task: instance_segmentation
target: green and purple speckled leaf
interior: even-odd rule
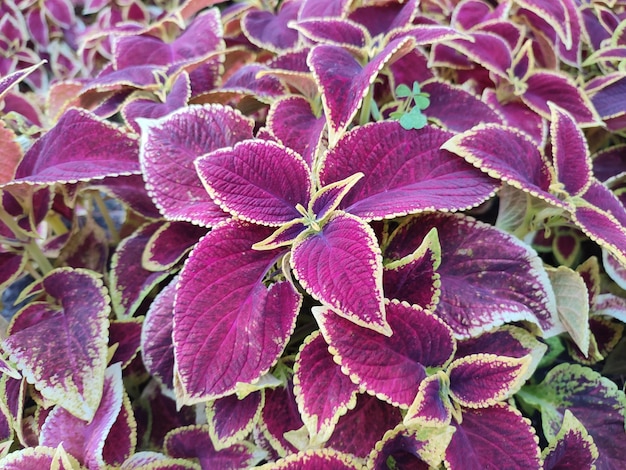
[[[522,416],[520,412],[506,404],[497,404],[489,408],[473,409],[463,409],[462,424],[457,424],[451,442],[446,451],[445,464],[451,470],[483,470],[487,468],[505,468],[513,470],[539,470],[541,467],[540,450],[537,444],[537,437],[533,428],[528,420]]]
[[[63,114],[56,125],[30,147],[17,167],[14,180],[6,185],[23,183],[34,184],[73,183],[79,181],[87,181],[112,176],[138,174],[140,170],[138,158],[139,148],[137,140],[131,137],[112,124],[102,120],[88,111],[72,108]]]
[[[516,358],[491,354],[472,354],[455,360],[449,365],[447,372],[450,382],[449,392],[452,399],[463,407],[476,408],[484,408],[506,399],[518,390],[524,382],[526,369],[530,361],[530,357]]]
[[[304,232],[294,242],[290,262],[295,275],[309,294],[329,306],[339,315],[361,326],[387,335],[391,333],[385,317],[382,287],[382,259],[375,235],[370,227],[358,218],[340,211],[336,211],[321,231],[316,233]]]
[[[450,211],[466,209],[478,205],[493,195],[498,183],[440,148],[453,134],[432,126],[408,132],[397,121],[385,121],[358,127],[344,135],[324,159],[320,173],[320,179],[323,185],[342,180],[359,171],[365,175],[342,201],[341,208],[366,220],[379,219],[433,210]]]
[[[103,468],[105,464],[119,465],[134,452],[136,441],[136,425],[130,409],[130,402],[123,387],[121,368],[118,363],[108,368],[104,376],[104,391],[96,413],[90,422],[86,422],[71,415],[61,407],[55,407],[48,415],[41,429],[40,444],[46,446],[55,447],[62,443],[69,453],[78,459],[81,464],[91,469]],[[109,459],[106,455],[109,434],[114,445],[113,454],[109,448]],[[110,434],[117,420],[122,422],[116,433]]]
[[[321,334],[317,331],[310,335],[301,346],[294,365],[294,394],[303,420],[309,431],[310,437],[319,436],[320,441],[325,441],[331,434],[340,416],[344,414],[356,404],[356,395],[359,387],[353,383],[348,376],[342,373],[340,367],[335,363]]]
[[[3,343],[3,348],[10,356],[11,361],[15,362],[22,375],[40,391],[44,397],[58,404],[79,418],[89,420],[94,416],[102,395],[107,356],[107,344],[110,307],[107,292],[101,280],[96,274],[86,270],[67,268],[59,268],[49,273],[41,282],[41,287],[51,300],[31,302],[14,317],[8,329],[8,336]]]
[[[176,458],[197,459],[203,469],[230,469],[249,468],[255,465],[261,456],[254,452],[254,447],[251,443],[242,442],[218,451],[212,444],[207,425],[193,425],[174,429],[165,436],[164,449],[169,456]]]
[[[241,219],[268,226],[279,226],[302,216],[296,209],[297,205],[307,206],[313,190],[313,182],[309,167],[302,157],[292,150],[274,142],[258,140],[242,141],[233,147],[217,150],[197,159],[195,163],[199,175],[213,200],[225,210]]]
[[[392,301],[387,304],[388,323],[393,333],[390,338],[354,324],[334,314],[328,308],[314,307],[313,311],[330,351],[341,365],[344,373],[349,374],[351,379],[369,392],[397,405],[406,408],[412,403],[421,381],[426,378],[426,367],[441,367],[447,364],[453,356],[456,346],[450,329],[436,316],[416,306],[411,307],[407,304]]]
[[[351,53],[341,47],[337,46],[324,44],[315,46],[311,51],[307,61],[322,91],[322,100],[329,128],[329,139],[332,147],[346,129],[356,114],[368,92],[370,86],[383,68],[409,52],[413,47],[413,40],[409,38],[401,38],[391,42],[371,61],[364,68]]]
[[[202,225],[212,225],[224,220],[227,216],[210,198],[198,177],[194,163],[197,157],[218,149],[231,146],[240,141],[252,137],[252,122],[234,109],[218,105],[197,106],[191,105],[157,120],[138,120],[142,132],[140,160],[148,191],[164,216],[170,220],[183,220]]]
[[[416,250],[433,227],[437,228],[441,247],[441,263],[437,270],[441,280],[441,294],[435,313],[449,325],[458,337],[470,337],[504,323],[522,320],[532,321],[547,332],[553,327],[553,319],[556,314],[555,300],[542,261],[530,247],[505,232],[461,214],[430,214],[414,218],[398,228],[385,252],[385,257],[394,260],[400,259]],[[496,253],[492,250],[494,246],[504,247]]]
[[[248,383],[257,379],[271,367],[282,352],[293,330],[302,299],[289,282],[281,281],[267,287],[262,281],[284,252],[280,250],[254,251],[250,246],[271,234],[271,229],[250,224],[242,221],[233,220],[224,223],[215,228],[195,246],[181,272],[174,310],[174,350],[178,373],[184,396],[178,396],[180,403],[191,404],[228,395],[234,392],[238,382]]]
[[[624,428],[626,401],[624,394],[611,380],[586,367],[569,364],[560,364],[549,371],[543,382],[537,385],[524,387],[521,392],[523,400],[541,411],[543,433],[549,441],[554,440],[562,426],[565,411],[569,410],[582,424],[593,438],[599,453],[596,465],[597,470],[609,470],[621,467],[626,458],[626,448],[624,444]]]
[[[332,449],[321,449],[317,450],[309,450],[290,455],[275,462],[268,463],[258,468],[261,470],[316,470],[322,469],[345,470],[357,470],[362,467],[359,461],[349,454],[345,454]]]
[[[264,394],[260,391],[255,391],[240,400],[236,395],[232,395],[217,399],[208,403],[206,409],[210,435],[214,446],[218,450],[226,448],[245,438],[251,431],[253,427],[260,418],[261,411],[264,405]]]
[[[582,424],[569,410],[565,410],[562,426],[554,441],[547,447],[543,450],[542,455],[544,462],[544,470],[564,470],[568,469],[591,470],[595,468],[594,464],[598,457],[598,450],[592,438]]]

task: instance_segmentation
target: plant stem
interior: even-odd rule
[[[359,125],[363,125],[369,122],[370,120],[371,107],[371,103],[373,99],[373,91],[374,85],[370,84],[368,91],[363,101],[360,112],[359,119]]]
[[[108,209],[101,196],[100,192],[95,192],[91,194],[95,202],[104,219],[106,225],[111,237],[113,244],[117,245],[120,241],[119,234],[115,226],[115,224],[111,218]]]
[[[48,273],[54,269],[52,265],[48,259],[41,250],[41,249],[34,239],[33,239],[24,247],[30,256],[37,264],[44,275]]]

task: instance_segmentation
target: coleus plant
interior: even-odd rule
[[[619,469],[625,460],[624,333],[626,314],[626,212],[624,208],[623,29],[626,6],[621,1],[583,3],[572,0],[350,1],[287,0],[270,2],[49,0],[9,2],[1,6],[0,47],[3,51],[0,93],[4,109],[0,131],[0,284],[4,292],[0,371],[0,466],[4,468],[129,469],[276,468]]]

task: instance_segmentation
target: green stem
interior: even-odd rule
[[[111,218],[108,209],[101,196],[100,192],[95,192],[91,194],[95,202],[104,219],[106,225],[111,237],[113,244],[116,245],[119,243],[120,239],[119,234],[115,226],[115,224]]]
[[[54,269],[52,265],[48,259],[41,250],[41,249],[33,238],[25,247],[32,260],[34,260],[37,264],[44,275],[48,273]]]
[[[359,119],[359,124],[364,125],[370,121],[371,107],[371,102],[373,98],[373,89],[374,87],[372,83],[369,87],[368,92],[363,101],[360,112]]]

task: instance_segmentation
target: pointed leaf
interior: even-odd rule
[[[324,468],[331,468],[334,470],[356,470],[360,468],[360,465],[354,457],[346,453],[342,453],[332,449],[320,449],[318,450],[309,450],[300,452],[271,463],[260,466],[258,470],[314,470]]]
[[[344,198],[364,175],[361,173],[356,173],[343,180],[331,183],[323,187],[314,194],[310,202],[310,209],[312,213],[316,215],[318,222],[323,223],[327,220],[339,205]]]
[[[274,142],[258,140],[249,140],[238,143],[233,147],[212,152],[196,160],[196,168],[201,179],[214,201],[227,211],[238,218],[263,225],[277,226],[302,216],[296,209],[297,205],[307,206],[313,189],[313,183],[309,168],[301,156],[290,149]]]
[[[126,368],[137,355],[141,347],[140,338],[142,329],[143,317],[136,317],[134,318],[119,320],[111,320],[109,328],[109,348],[115,348],[113,355],[109,362],[113,364],[119,362],[122,368]]]
[[[163,215],[170,220],[181,220],[203,225],[213,225],[226,218],[226,214],[211,200],[197,175],[193,162],[197,157],[217,149],[233,145],[237,142],[252,137],[252,122],[231,108],[216,105],[208,106],[188,106],[157,120],[138,120],[142,133],[140,159],[148,191]]]
[[[596,468],[594,464],[598,456],[598,450],[592,438],[584,427],[569,410],[565,410],[563,423],[554,441],[550,445],[543,450],[542,455],[544,459],[544,470],[564,470],[568,468],[578,468],[583,470]]]
[[[532,249],[514,237],[493,227],[460,214],[433,214],[412,219],[398,229],[385,253],[387,259],[401,259],[420,245],[427,234],[434,226],[438,230],[442,256],[440,265],[437,271],[441,279],[441,294],[435,313],[447,323],[459,337],[469,337],[510,321],[526,320],[539,325],[545,332],[554,327],[553,317],[556,313],[555,300],[542,261]],[[493,246],[506,247],[494,254]]]
[[[19,83],[38,68],[46,62],[42,61],[38,63],[29,67],[18,70],[11,73],[0,78],[0,99],[3,99],[10,88]]]
[[[623,224],[612,215],[603,210],[593,207],[582,206],[576,208],[573,219],[576,224],[589,238],[608,251],[619,260],[621,264],[626,264],[626,230]]]
[[[264,277],[284,252],[279,250],[253,251],[250,246],[270,235],[271,229],[233,220],[216,227],[198,243],[190,255],[181,273],[174,311],[174,354],[184,396],[178,396],[180,403],[191,404],[232,394],[238,382],[249,383],[257,379],[271,367],[282,352],[295,326],[295,320],[301,304],[301,297],[288,282],[283,281],[272,284],[269,288],[262,282]]]
[[[334,361],[321,334],[317,331],[310,335],[300,348],[294,367],[294,394],[303,420],[311,437],[319,435],[321,441],[325,441],[331,434],[340,416],[344,414],[356,404],[356,395],[359,387],[351,382],[348,376],[342,373],[340,368]]]
[[[416,132],[406,132],[398,122],[386,121],[358,127],[347,133],[325,157],[320,172],[320,179],[323,185],[342,180],[360,170],[365,175],[344,199],[340,207],[349,212],[367,220],[386,218],[432,210],[448,211],[461,210],[476,206],[490,197],[497,186],[496,182],[478,173],[472,167],[439,148],[453,135],[430,125]],[[355,154],[360,158],[355,163]]]
[[[259,419],[264,403],[264,395],[260,390],[249,394],[245,398],[239,399],[237,395],[233,395],[217,399],[207,404],[207,416],[209,427],[209,431],[213,444],[217,450],[226,448],[245,438],[251,431],[253,427]]]
[[[8,331],[9,336],[3,341],[3,347],[29,382],[35,385],[45,398],[53,401],[81,419],[90,420],[96,412],[102,393],[104,371],[106,366],[109,305],[109,298],[101,279],[87,270],[67,268],[58,268],[47,275],[41,283],[45,293],[53,300],[49,303],[43,302],[31,302],[13,318]]]
[[[0,185],[9,182],[14,178],[15,172],[23,154],[23,150],[17,141],[17,137],[13,130],[6,128],[6,125],[3,121],[0,125]]]
[[[393,332],[392,336],[388,337],[358,326],[334,314],[328,309],[314,307],[313,312],[331,352],[337,361],[342,367],[342,371],[350,376],[351,380],[364,388],[369,392],[397,406],[407,408],[413,401],[420,383],[426,376],[426,367],[443,367],[451,358],[456,347],[451,330],[434,315],[418,307],[395,301],[391,301],[387,306],[389,324]]]
[[[285,437],[286,433],[302,428],[303,424],[296,403],[294,396],[292,383],[290,381],[286,386],[273,388],[264,390],[265,400],[265,405],[262,410],[262,417],[261,428],[264,435],[268,440],[271,446],[277,451],[280,457],[298,451]]]
[[[296,45],[298,38],[298,32],[288,26],[289,22],[296,19],[300,5],[299,1],[288,1],[281,4],[279,11],[275,13],[256,9],[252,9],[245,13],[241,22],[242,31],[253,44],[261,48],[274,52],[279,52],[284,50],[291,49]]]
[[[312,296],[329,305],[338,314],[363,327],[385,334],[391,334],[385,316],[382,288],[382,260],[379,247],[372,229],[357,217],[337,211],[319,233],[305,232],[298,236],[293,246],[290,261],[293,271],[302,285]]]
[[[457,424],[450,444],[446,452],[445,465],[451,470],[482,470],[486,468],[506,468],[514,470],[528,470],[541,468],[539,448],[537,444],[538,439],[533,428],[528,420],[522,416],[520,412],[506,404],[497,404],[488,408],[463,410],[463,419],[461,424]]]
[[[136,453],[124,462],[120,469],[121,470],[201,470],[200,465],[185,459],[181,459],[169,458],[163,454],[150,451],[142,451]]]
[[[0,460],[0,467],[6,470],[23,470],[27,468],[55,468],[52,466],[58,449],[46,446],[37,446],[35,447],[28,447],[11,453]],[[75,458],[68,454],[68,459],[72,465],[79,465]],[[60,467],[59,470],[72,470],[79,467]]]
[[[453,408],[449,395],[449,380],[444,371],[439,371],[437,374],[429,376],[421,382],[416,396],[413,402],[408,409],[403,421],[405,425],[411,426],[415,425],[429,427],[444,427],[451,423]]]
[[[292,26],[309,39],[318,43],[329,44],[346,47],[352,46],[355,51],[366,46],[366,43],[369,38],[369,33],[363,25],[345,18],[338,18],[320,17],[300,20]]]

